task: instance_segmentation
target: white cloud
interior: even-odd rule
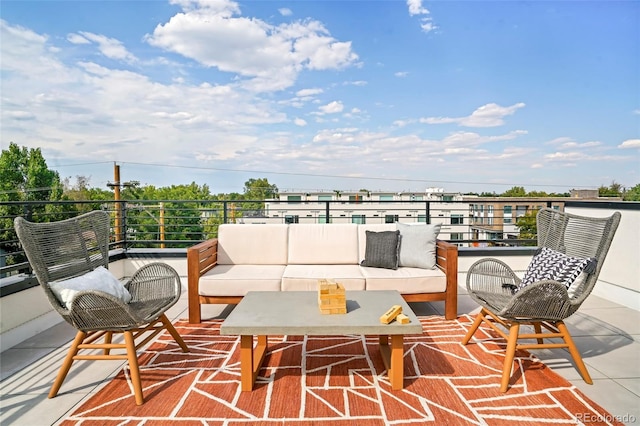
[[[292,86],[302,70],[318,70],[339,69],[357,64],[358,56],[351,50],[351,42],[339,41],[330,36],[329,32],[320,22],[311,19],[278,25],[272,25],[259,19],[242,17],[237,3],[229,1],[214,2],[202,1],[193,2],[182,0],[176,2],[183,7],[183,13],[176,14],[167,23],[158,25],[151,34],[146,36],[146,40],[152,45],[194,60],[205,66],[236,74],[247,89],[259,92],[278,91]]]
[[[429,14],[428,10],[422,6],[422,0],[407,0],[408,10],[409,8],[409,14],[412,16],[424,14]]]
[[[430,124],[438,124],[457,123],[461,126],[468,127],[496,127],[505,124],[504,117],[514,114],[518,109],[522,108],[526,105],[522,102],[506,107],[504,107],[494,103],[490,103],[482,106],[472,112],[471,116],[454,118],[450,117],[433,117],[421,118],[419,122]]]
[[[71,34],[66,38],[71,42],[77,44],[83,44],[82,39],[98,44],[98,48],[103,55],[111,59],[120,60],[130,63],[137,61],[137,58],[125,48],[123,44],[118,40],[94,33],[81,31],[78,35],[75,36]]]
[[[631,148],[640,148],[640,139],[628,139],[630,140],[625,140],[622,144],[618,145],[618,148],[628,149]]]
[[[306,120],[299,118],[295,118],[294,120],[294,124],[298,126],[303,127],[307,125],[307,124]]]
[[[308,89],[302,89],[296,92],[296,96],[301,97],[305,97],[314,96],[320,94],[324,92],[324,90],[320,88],[310,88]]]
[[[328,104],[320,107],[319,106],[319,110],[324,114],[333,114],[342,112],[344,108],[344,105],[339,101],[333,101]]]
[[[410,16],[421,16],[420,21],[421,22],[420,26],[423,32],[428,33],[437,29],[438,29],[433,20],[430,16],[423,16],[426,15],[430,15],[430,11],[422,6],[422,0],[407,0],[408,11]]]
[[[394,76],[399,78],[403,78],[408,76],[409,74],[409,72],[403,71],[402,72],[398,72],[394,73]]]
[[[82,44],[91,44],[91,42],[86,38],[79,34],[75,33],[72,33],[67,35],[67,39],[70,43],[75,44],[81,45]]]
[[[279,8],[278,11],[282,16],[290,16],[294,13],[288,8]]]

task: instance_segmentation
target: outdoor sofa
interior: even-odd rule
[[[412,224],[224,224],[219,226],[218,237],[197,244],[187,249],[189,323],[201,323],[201,304],[237,304],[248,291],[316,291],[319,279],[332,279],[342,283],[346,290],[398,290],[407,302],[445,301],[445,319],[455,319],[457,315],[457,246],[436,238],[440,225]],[[394,250],[398,260],[395,266],[384,263],[393,260]],[[398,244],[392,247],[394,235],[398,237]]]

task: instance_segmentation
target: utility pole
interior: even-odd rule
[[[120,191],[121,187],[134,187],[139,185],[139,181],[133,181],[121,183],[120,180],[120,166],[114,162],[114,183],[107,183],[107,187],[113,188],[114,192],[115,212],[114,229],[117,246],[124,241],[123,216],[124,207],[121,201],[121,196]]]

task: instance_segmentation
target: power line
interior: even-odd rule
[[[583,187],[580,185],[542,184],[529,183],[531,184],[513,183],[483,182],[471,181],[454,181],[408,178],[379,177],[353,176],[291,172],[265,171],[257,170],[235,169],[210,167],[190,166],[152,163],[132,162],[119,162],[122,164],[179,168],[195,170],[217,171],[262,174],[268,174],[294,176],[300,176],[326,178],[352,179],[390,181],[409,182],[448,184],[483,185],[496,185],[513,187],[514,186],[525,186],[529,185],[548,187],[566,188],[569,186],[576,188]]]

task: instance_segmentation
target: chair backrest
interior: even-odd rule
[[[576,215],[547,208],[539,210],[537,217],[537,235],[538,247],[546,247],[563,253],[569,256],[575,257],[596,259],[596,267],[594,272],[589,274],[582,286],[585,293],[590,293],[597,279],[622,216],[618,211],[607,217],[589,217]]]
[[[99,266],[108,267],[108,252],[110,219],[108,212],[98,211],[94,211],[72,218],[56,222],[42,223],[30,222],[18,216],[14,221],[15,230],[36,277],[54,306],[59,309],[61,306],[49,288],[49,283],[82,275],[93,270]]]

